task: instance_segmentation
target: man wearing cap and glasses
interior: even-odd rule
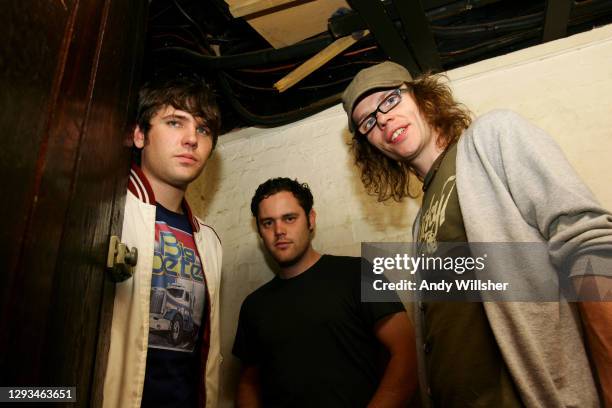
[[[560,244],[555,251],[551,250],[544,266],[536,272],[556,277],[555,265],[570,264],[569,276],[583,275],[586,256],[593,262],[597,283],[611,285],[612,215],[601,207],[573,170],[554,141],[546,134],[515,113],[502,110],[493,111],[473,121],[467,108],[455,101],[449,88],[435,76],[427,75],[414,79],[404,67],[389,61],[360,71],[343,94],[343,104],[353,138],[351,147],[366,190],[381,201],[414,196],[409,189],[417,177],[423,184],[422,207],[413,229],[415,242],[436,246],[442,242],[531,242]],[[428,302],[419,305],[415,318],[423,404],[437,406],[540,406],[555,407],[612,405],[612,302],[569,303],[563,299],[558,302],[463,302]],[[504,262],[518,266],[528,255],[519,253]]]

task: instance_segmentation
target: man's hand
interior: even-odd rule
[[[605,407],[612,408],[612,302],[606,301],[585,301],[578,304],[581,314],[587,337],[591,358],[595,366],[601,387]],[[600,296],[612,293],[612,278],[603,276],[587,276],[580,278],[575,278],[574,283],[577,288],[580,288],[579,295],[581,298],[588,299],[595,295]],[[595,293],[583,293],[590,288]]]
[[[261,401],[261,392],[259,374],[259,368],[256,366],[243,366],[241,372],[237,391],[236,402],[236,407],[241,408],[256,408],[264,406]]]
[[[416,348],[414,330],[406,312],[399,312],[382,319],[375,324],[375,335],[388,350],[390,358],[378,388],[368,406],[370,408],[404,407],[414,394],[417,387],[417,369]]]

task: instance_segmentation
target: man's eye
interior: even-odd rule
[[[400,98],[399,96],[394,94],[394,95],[389,96],[383,103],[383,106],[386,107],[390,107],[395,105],[399,102]]]
[[[295,221],[296,217],[294,216],[289,216],[284,219],[288,222],[292,222]]]
[[[178,121],[174,120],[169,120],[166,122],[168,126],[176,128],[180,127],[180,123]]]
[[[208,128],[205,126],[200,126],[196,127],[196,132],[200,134],[206,135],[210,133]]]
[[[376,119],[373,117],[369,117],[363,122],[362,126],[365,130],[369,130],[370,129],[376,124]]]
[[[272,225],[271,221],[263,221],[261,224],[264,228],[268,228]]]

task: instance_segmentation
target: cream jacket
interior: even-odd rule
[[[111,408],[140,407],[145,375],[149,327],[149,307],[151,286],[156,207],[153,191],[141,170],[134,166],[131,171],[125,207],[122,235],[122,242],[138,249],[138,261],[132,278],[116,284],[111,331],[111,337],[107,368],[104,384],[103,406]],[[200,391],[202,406],[213,408],[217,406],[219,385],[219,376],[222,359],[220,352],[219,300],[222,258],[222,250],[220,241],[213,229],[203,224],[198,218],[193,216],[186,203],[184,202],[193,230],[195,243],[203,265],[207,292],[207,329],[204,335],[202,351],[202,369],[205,370],[204,382]]]

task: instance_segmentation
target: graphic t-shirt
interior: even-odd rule
[[[434,407],[523,407],[520,397],[501,354],[486,316],[483,304],[479,302],[432,302],[420,304],[424,343],[423,347],[431,401]],[[467,238],[456,188],[455,168],[457,145],[453,144],[434,163],[424,182],[424,192],[419,233],[417,239],[423,251],[440,256],[470,256],[469,250],[463,246],[445,253],[440,253],[439,242],[466,242]]]
[[[206,294],[202,264],[194,240],[191,226],[186,215],[172,212],[158,204],[156,213],[155,242],[149,312],[149,339],[142,406],[169,407],[196,407],[200,380],[200,348],[202,333],[202,324],[206,322],[205,314]]]

